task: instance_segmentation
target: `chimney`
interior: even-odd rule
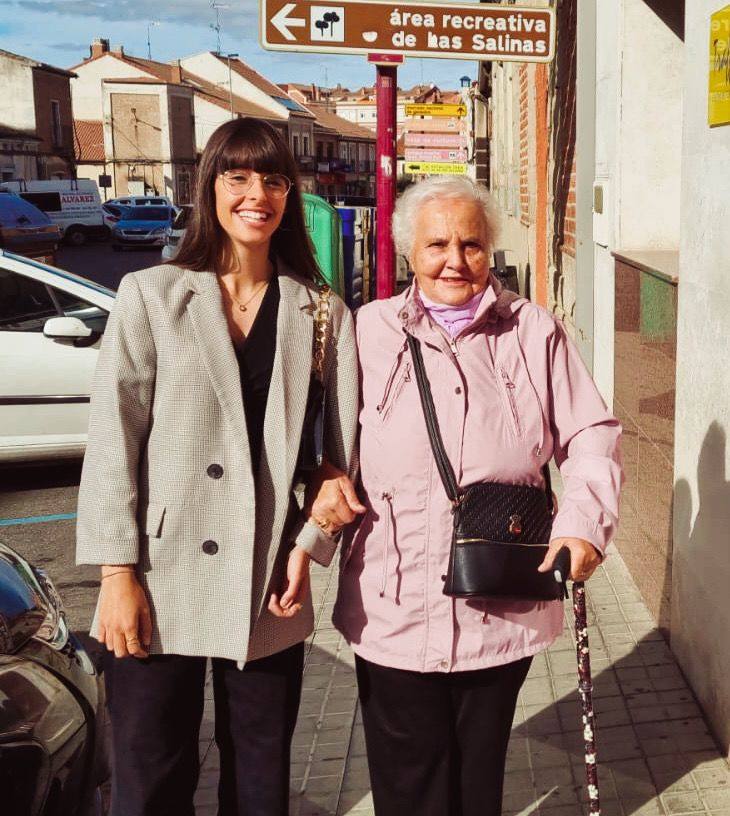
[[[109,39],[96,38],[92,43],[90,47],[90,58],[95,58],[109,52]]]
[[[181,64],[179,59],[178,59],[171,62],[171,80],[173,83],[182,84],[182,69]]]
[[[119,44],[111,46],[110,51],[113,54],[120,57],[124,57],[124,50],[123,45]]]

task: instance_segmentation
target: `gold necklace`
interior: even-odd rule
[[[241,303],[231,291],[226,287],[226,290],[233,301],[237,304],[238,308],[241,312],[247,311],[247,307],[254,299],[261,292],[265,289],[269,282],[267,281],[263,283],[263,284],[245,303]]]

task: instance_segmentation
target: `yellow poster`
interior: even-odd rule
[[[441,174],[450,175],[464,175],[467,171],[467,165],[463,163],[429,162],[411,161],[405,161],[405,167],[406,171],[411,174],[416,174],[437,175]]]
[[[461,103],[407,103],[405,106],[405,114],[410,117],[415,116],[463,117],[467,116],[467,108],[465,104]]]
[[[730,124],[730,4],[711,16],[709,47],[709,79],[708,102],[708,122],[710,126]]]

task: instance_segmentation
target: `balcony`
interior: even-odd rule
[[[314,172],[316,168],[316,159],[314,155],[301,154],[295,157],[300,170],[304,172]]]

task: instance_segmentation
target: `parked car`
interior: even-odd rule
[[[0,250],[0,462],[29,460],[83,455],[86,445],[90,388],[100,343],[115,296],[111,290],[68,272]]]
[[[111,236],[111,231],[113,227],[120,219],[128,207],[125,206],[107,203],[102,204],[102,209],[104,221],[109,230],[109,236]]]
[[[165,243],[162,249],[161,255],[161,259],[165,261],[171,260],[175,256],[179,244],[185,232],[186,226],[192,214],[192,205],[182,205],[175,216],[171,225],[167,230],[165,236]]]
[[[111,199],[106,203],[111,204],[125,206],[164,206],[173,207],[171,200],[165,196],[139,195],[141,196],[124,196]]]
[[[58,226],[65,241],[73,246],[80,246],[92,239],[106,240],[110,234],[104,222],[101,200],[97,183],[91,179],[59,179],[55,180],[18,180],[3,182],[0,188],[16,193],[45,213]]]
[[[112,247],[116,252],[128,246],[163,246],[165,242],[166,232],[171,225],[175,214],[173,209],[168,206],[142,206],[127,208],[120,219],[112,228]]]
[[[0,247],[31,257],[52,260],[60,240],[60,229],[52,223],[46,214],[14,193],[0,191]]]
[[[44,572],[30,564],[11,548],[0,542],[0,793],[3,813],[13,816],[100,816],[103,812],[102,785],[109,776],[107,751],[109,730],[103,684],[89,656],[78,638],[68,630],[62,603],[54,585]]]

